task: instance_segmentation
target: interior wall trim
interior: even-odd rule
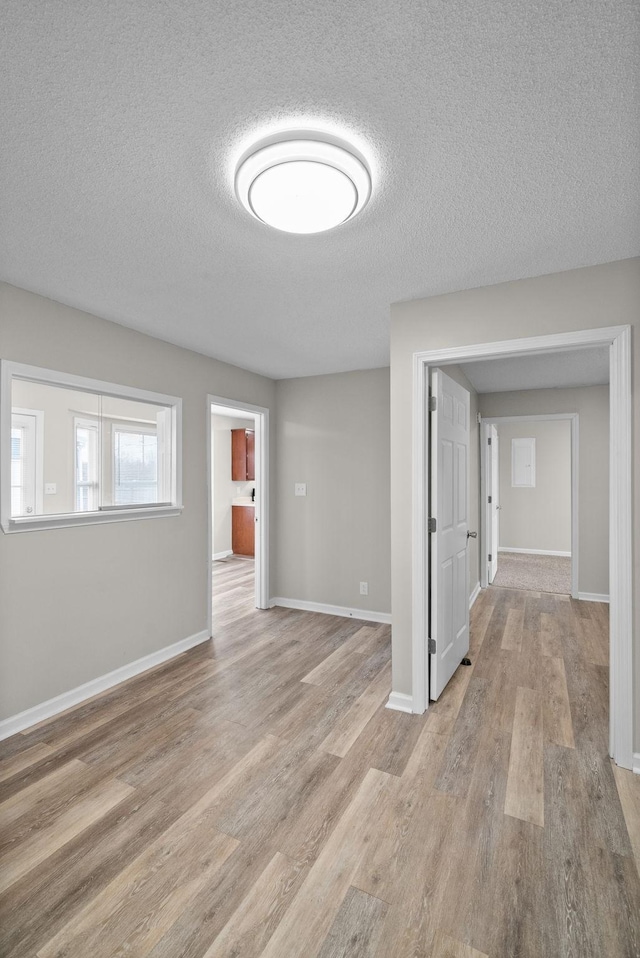
[[[580,592],[578,595],[578,599],[584,601],[610,603],[610,596],[607,594],[598,594],[594,593]]]
[[[88,699],[125,681],[159,665],[210,639],[210,631],[203,630],[123,666],[15,715],[0,721],[0,741],[84,702]]]
[[[348,618],[352,618],[384,624],[391,624],[391,613],[358,609],[283,597],[273,597],[270,601],[271,608],[276,606],[303,611],[315,612]]]
[[[525,548],[506,546],[498,546],[498,553],[502,552],[535,555],[541,555],[561,557],[571,557],[571,551],[559,551],[536,549]]]
[[[386,708],[407,713],[413,713],[413,699],[411,695],[392,691],[386,704]]]
[[[227,558],[233,555],[232,550],[227,550],[217,553],[213,554],[212,561],[219,561]]]
[[[469,602],[469,608],[471,609],[473,606],[481,591],[481,585],[479,581],[478,581],[475,586],[470,595]]]

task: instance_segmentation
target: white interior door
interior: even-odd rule
[[[488,441],[489,445],[489,454],[487,458],[489,475],[487,484],[489,500],[488,504],[490,537],[488,545],[488,581],[491,585],[497,572],[498,566],[499,522],[499,440],[497,427],[493,423],[489,427]]]
[[[470,396],[468,392],[440,370],[434,369],[431,376],[431,393],[435,408],[431,408],[430,529],[430,698],[436,700],[468,651],[469,643],[468,536],[469,494],[469,420]]]

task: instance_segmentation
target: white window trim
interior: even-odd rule
[[[162,518],[180,515],[183,509],[182,498],[182,402],[180,398],[127,386],[97,380],[6,360],[0,360],[0,526],[4,533],[10,533],[69,527],[109,522],[128,521],[145,518]],[[174,497],[170,505],[150,505],[137,508],[127,507],[97,512],[31,516],[11,518],[10,458],[11,414],[11,385],[14,377],[48,385],[79,389],[86,392],[168,406],[171,414],[172,430],[171,480]]]

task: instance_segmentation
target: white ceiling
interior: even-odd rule
[[[212,415],[220,416],[247,421],[256,421],[256,416],[250,412],[240,409],[215,404],[211,404],[211,411]]]
[[[638,202],[640,5],[633,0],[401,0],[397,4],[379,0],[233,0],[82,0],[3,0],[0,33],[0,177],[0,278],[186,347],[278,378],[385,365],[389,362],[389,305],[393,302],[625,258],[640,253]],[[232,184],[233,163],[254,137],[287,127],[313,126],[347,136],[372,160],[374,197],[360,216],[333,232],[303,237],[276,232],[253,219],[235,200]]]
[[[583,347],[575,350],[547,354],[505,358],[459,364],[462,370],[478,393],[486,393],[551,388],[565,388],[609,384],[609,347]]]

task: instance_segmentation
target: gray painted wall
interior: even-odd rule
[[[640,370],[640,321],[638,310],[640,299],[640,258],[618,262],[393,305],[391,327],[391,441],[393,688],[399,693],[411,694],[412,580],[411,575],[412,522],[411,515],[412,439],[412,365],[414,352],[418,351],[583,329],[627,324],[634,327],[633,375],[636,380]],[[637,651],[640,631],[640,576],[636,575],[634,638],[635,701],[640,700],[640,656]],[[640,560],[640,483],[634,482],[634,569],[638,568]],[[640,466],[640,393],[634,390],[634,421],[635,477]],[[640,711],[636,705],[636,751],[640,742]]]
[[[281,597],[381,612],[390,612],[389,419],[389,369],[374,370],[279,381],[277,385],[278,508],[278,538],[276,582],[271,591]],[[294,497],[294,483],[307,482],[307,497]],[[369,582],[369,596],[359,595],[359,581]]]
[[[209,393],[274,409],[275,383],[267,379],[152,338],[5,284],[0,286],[0,354],[2,358],[178,396],[183,398],[183,473],[184,511],[180,517],[151,519],[6,535],[0,533],[0,717],[8,717],[207,628],[207,488],[206,435],[211,423],[205,400]],[[275,460],[275,440],[272,436],[272,464]],[[275,471],[270,481],[275,488]]]

